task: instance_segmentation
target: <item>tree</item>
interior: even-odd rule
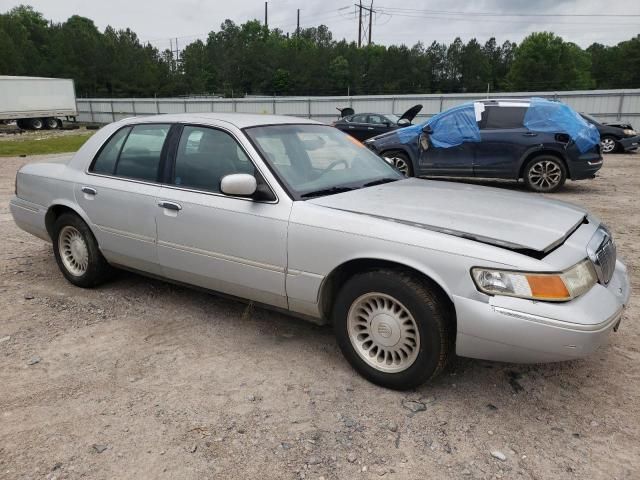
[[[511,90],[529,91],[536,90],[563,90],[592,88],[593,84],[591,77],[591,68],[589,55],[573,43],[567,43],[561,38],[549,32],[543,32],[532,34],[525,38],[515,51],[514,59],[507,77]]]

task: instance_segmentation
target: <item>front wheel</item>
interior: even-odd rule
[[[399,171],[406,177],[410,177],[413,176],[413,170],[410,159],[405,153],[396,151],[383,153],[383,157],[388,161]]]
[[[543,193],[549,193],[557,191],[566,182],[566,168],[563,162],[554,156],[546,155],[542,155],[531,160],[525,169],[524,174],[524,180],[527,187],[533,191]]]
[[[440,373],[445,366],[453,351],[454,335],[450,310],[438,292],[417,276],[405,272],[385,269],[366,272],[356,275],[347,281],[338,294],[333,310],[333,324],[338,343],[345,357],[358,372],[370,381],[383,387],[400,390],[410,389],[418,386]]]
[[[96,286],[108,279],[111,273],[111,268],[100,252],[97,242],[91,231],[84,221],[75,214],[64,213],[55,221],[53,229],[53,248],[56,261],[61,271],[67,280],[78,287],[88,288]]]
[[[601,138],[600,145],[602,153],[614,153],[617,149],[617,143],[616,141],[613,137],[607,136]]]

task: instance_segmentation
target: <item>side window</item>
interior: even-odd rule
[[[132,128],[121,151],[118,159],[116,163],[115,175],[136,179],[151,181],[157,181],[158,171],[162,149],[171,125],[153,125],[138,125]]]
[[[180,139],[174,169],[173,184],[216,193],[220,192],[220,182],[224,176],[235,173],[244,173],[255,174],[255,168],[249,159],[233,137],[223,131],[205,127],[185,126]]]
[[[385,120],[379,115],[369,115],[368,119],[368,123],[375,124],[384,124],[385,122]]]
[[[356,123],[367,123],[367,115],[355,115],[351,118],[351,122]]]
[[[116,132],[102,149],[93,164],[90,170],[91,172],[112,175],[114,172],[116,163],[124,142],[131,128],[127,127]]]
[[[482,115],[481,129],[508,129],[523,128],[523,122],[527,107],[487,106]]]

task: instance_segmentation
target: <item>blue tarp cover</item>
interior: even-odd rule
[[[550,101],[542,98],[534,97],[531,101],[524,118],[523,122],[525,127],[532,131],[545,132],[551,133],[561,131],[568,134],[575,143],[582,154],[591,149],[600,142],[600,138],[599,133],[596,127],[585,120],[576,112],[568,106],[562,103]]]
[[[425,122],[407,127],[398,130],[398,134],[402,143],[408,143],[415,140],[425,126],[429,125],[433,132],[430,136],[431,143],[436,147],[447,148],[459,145],[465,142],[480,142],[480,131],[475,116],[474,103],[470,102],[455,107],[435,115]]]

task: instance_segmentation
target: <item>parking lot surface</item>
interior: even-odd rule
[[[329,327],[319,327],[273,312],[125,272],[101,288],[86,291],[69,285],[58,271],[50,245],[17,229],[7,208],[18,167],[34,158],[1,158],[0,181],[0,479],[120,478],[403,479],[495,478],[540,479],[640,479],[640,301],[633,294],[618,333],[612,335],[610,343],[588,359],[558,364],[517,366],[458,358],[441,377],[413,392],[382,390],[359,377],[341,356]],[[609,155],[597,179],[571,183],[552,197],[588,207],[610,227],[629,270],[634,291],[640,284],[640,155]],[[524,189],[523,185],[489,182],[493,186]]]

